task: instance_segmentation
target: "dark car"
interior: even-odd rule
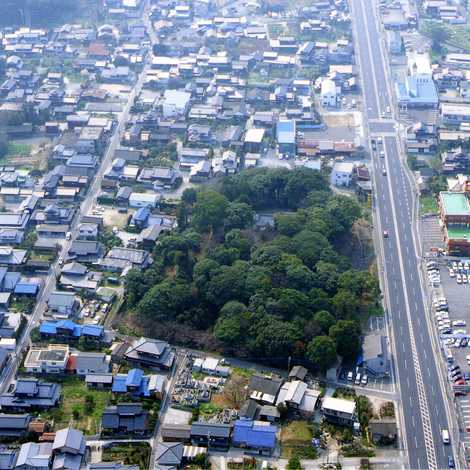
[[[448,467],[451,468],[455,468],[455,462],[452,456],[449,456],[448,459]]]
[[[388,238],[389,236],[388,230],[384,230],[383,232],[383,236],[384,238]]]

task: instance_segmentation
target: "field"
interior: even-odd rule
[[[59,407],[41,415],[41,416],[54,421],[54,431],[69,426],[82,430],[86,434],[92,435],[98,433],[102,413],[109,400],[110,393],[105,391],[97,391],[87,389],[84,380],[79,378],[66,378],[62,384],[62,399]],[[86,400],[93,401],[93,406],[86,406]]]
[[[432,196],[422,196],[424,195],[420,196],[420,213],[423,214],[437,214],[438,212],[438,205],[436,200],[437,199]]]
[[[232,408],[239,409],[246,399],[247,397],[247,388],[250,376],[253,374],[249,369],[233,368],[232,373],[230,378],[224,387],[222,393],[212,395],[211,404],[218,408]]]
[[[7,157],[20,156],[29,156],[31,151],[31,146],[27,144],[17,142],[13,141],[9,141],[8,146]]]
[[[105,212],[103,214],[104,225],[108,227],[117,227],[122,230],[127,224],[127,220],[130,214],[126,213],[122,214],[117,211],[118,210],[106,208]]]
[[[123,443],[108,447],[103,449],[103,455],[102,457],[104,462],[121,462],[127,465],[136,465],[142,470],[147,469],[150,457],[150,446],[146,443]]]
[[[450,27],[451,31],[451,35],[450,38],[447,42],[448,44],[463,50],[466,51],[470,51],[470,26],[466,25],[454,25]]]
[[[311,425],[306,421],[293,421],[282,428],[281,435],[282,457],[287,458],[294,456],[301,458],[316,458],[316,451],[313,447],[311,441],[313,437],[313,431]]]

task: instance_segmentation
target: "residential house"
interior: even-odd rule
[[[336,85],[334,81],[330,79],[323,79],[321,82],[320,98],[322,106],[327,107],[336,107],[338,102],[338,91]]]
[[[35,378],[19,378],[14,382],[10,391],[0,395],[0,407],[3,412],[24,412],[32,410],[45,410],[56,406],[60,398],[61,388],[59,384],[43,382]]]
[[[52,312],[53,316],[60,318],[68,318],[74,315],[78,312],[80,306],[80,302],[74,293],[58,291],[53,291],[49,296],[48,301],[47,299],[48,310]]]
[[[323,415],[326,420],[335,424],[350,426],[353,426],[357,420],[356,415],[356,404],[354,400],[350,400],[335,398],[329,396],[323,398],[321,407]]]
[[[161,466],[178,467],[181,465],[183,457],[183,451],[184,447],[181,442],[162,442],[158,444],[155,453],[155,457],[157,464]]]
[[[280,119],[276,126],[276,134],[279,151],[280,154],[285,154],[290,156],[294,156],[296,152],[296,124],[295,120]]]
[[[147,268],[153,261],[149,253],[144,250],[120,247],[113,247],[108,253],[101,263],[101,268],[113,271],[121,271],[127,268],[134,268],[142,270]]]
[[[94,341],[105,344],[109,343],[111,335],[111,332],[105,330],[102,325],[82,324],[77,324],[70,320],[58,320],[56,321],[43,321],[39,327],[39,332],[42,338],[47,339],[52,339],[57,341],[72,342],[82,338],[88,341]]]
[[[250,453],[255,453],[259,455],[271,455],[275,448],[276,444],[276,436],[278,429],[277,427],[267,422],[247,420],[237,420],[234,424],[232,442],[235,447],[240,447],[247,450]]]
[[[87,387],[91,389],[106,390],[111,390],[113,383],[114,378],[112,373],[105,373],[101,374],[95,373],[91,373],[86,375],[85,380]]]
[[[74,240],[71,244],[68,254],[69,255],[69,259],[73,259],[79,262],[85,262],[91,263],[98,262],[104,253],[104,248],[102,244],[97,241],[83,240]]]
[[[51,468],[52,456],[52,443],[48,442],[39,443],[30,442],[22,444],[16,462],[15,470],[48,470]]]
[[[463,123],[470,123],[470,104],[462,103],[442,103],[441,108],[441,116],[443,124],[451,126],[457,126]]]
[[[191,425],[187,424],[162,424],[161,430],[162,440],[165,442],[182,442],[189,443],[191,438]]]
[[[72,428],[65,428],[56,432],[52,446],[52,451],[54,456],[53,469],[56,470],[79,470],[84,459],[86,448],[86,441],[82,432]]]
[[[347,186],[347,187],[351,185],[354,172],[355,164],[352,162],[336,162],[333,167],[330,178],[331,184],[335,186]]]
[[[388,376],[390,372],[390,362],[388,353],[387,342],[385,336],[377,334],[369,334],[364,336],[364,342],[361,356],[358,361],[369,373],[377,377]]]
[[[276,406],[283,405],[291,410],[295,410],[300,414],[308,417],[313,415],[317,406],[321,391],[308,388],[307,383],[297,380],[293,380],[283,384],[279,392],[278,397],[276,402]]]
[[[61,374],[65,373],[66,368],[70,355],[69,346],[63,345],[49,344],[46,348],[31,346],[24,361],[24,366],[27,373],[52,374]]]
[[[77,352],[72,355],[70,359],[74,361],[75,370],[77,375],[84,376],[88,374],[95,373],[106,373],[109,371],[110,363],[110,357],[104,353],[94,352]]]
[[[140,369],[132,369],[126,374],[118,374],[114,376],[112,387],[113,393],[128,393],[138,397],[143,397],[158,396],[162,397],[165,390],[166,377],[162,375],[144,375],[144,372]]]
[[[230,444],[232,429],[232,424],[201,422],[193,422],[191,425],[191,442],[195,445],[199,445],[207,447],[210,449],[217,449],[228,450]]]
[[[32,416],[28,414],[5,414],[1,413],[0,416],[0,434],[4,440],[11,438],[18,438],[25,435],[28,431],[28,427],[32,419]]]
[[[17,449],[12,449],[4,447],[0,449],[0,468],[4,470],[14,470],[17,462],[18,455],[19,453]]]
[[[102,278],[102,273],[94,272],[89,271],[86,266],[75,262],[71,262],[63,266],[59,280],[60,286],[65,289],[71,289],[77,291],[82,291],[96,292]]]
[[[148,412],[144,410],[141,403],[118,403],[117,405],[106,407],[103,412],[101,423],[102,432],[106,435],[146,435],[149,431],[149,416]]]
[[[279,378],[257,375],[253,375],[250,380],[249,389],[249,394],[250,398],[260,403],[265,404],[274,405],[276,401],[277,396],[282,386],[283,380]]]
[[[134,341],[127,350],[124,356],[127,361],[138,366],[168,370],[172,367],[175,357],[175,355],[170,346],[167,342],[158,340],[141,337],[140,339]]]
[[[395,417],[383,417],[381,418],[372,418],[369,422],[369,431],[373,441],[377,445],[388,445],[393,444],[396,442],[398,434],[398,429],[396,419]]]

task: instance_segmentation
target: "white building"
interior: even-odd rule
[[[354,169],[354,163],[350,162],[339,162],[335,163],[331,173],[331,184],[335,186],[350,186]]]
[[[322,106],[327,107],[336,107],[338,98],[338,94],[336,85],[333,80],[328,79],[324,79],[321,83],[321,100]]]
[[[176,90],[166,90],[164,94],[164,99],[162,107],[164,117],[167,118],[185,116],[188,110],[191,94],[187,92]]]
[[[132,192],[129,198],[129,206],[133,208],[137,208],[146,207],[155,208],[161,200],[161,195],[156,193],[142,193]]]

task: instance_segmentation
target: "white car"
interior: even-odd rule
[[[449,275],[452,279],[453,278],[456,276],[455,272],[451,267],[449,270]]]
[[[456,277],[456,281],[458,284],[462,284],[462,278],[461,274],[457,274]]]
[[[349,372],[348,372],[347,376],[347,380],[352,382],[353,380],[353,372],[351,371]]]
[[[465,327],[466,325],[466,321],[462,320],[457,320],[452,322],[452,326],[457,327]]]

